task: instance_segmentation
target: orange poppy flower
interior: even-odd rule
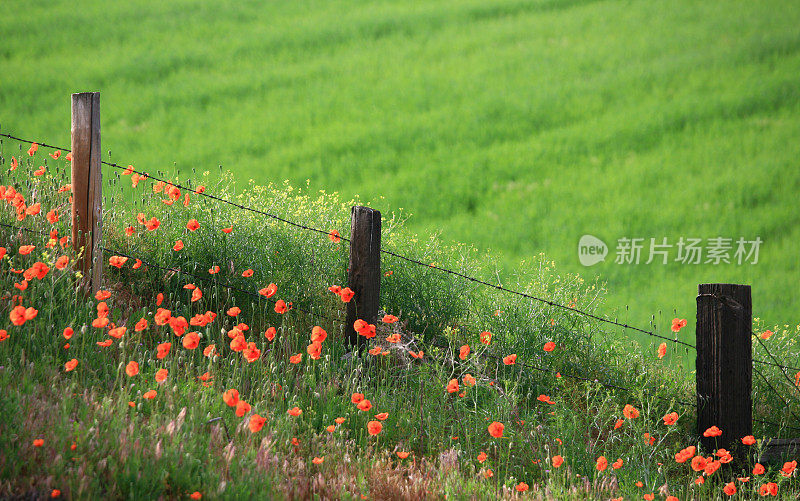
[[[329,239],[334,243],[339,243],[341,239],[341,237],[338,231],[334,229],[329,232]]]
[[[282,300],[278,300],[275,304],[274,310],[276,313],[283,314],[288,310],[287,304]]]
[[[394,323],[398,321],[398,317],[397,317],[393,315],[388,315],[388,314],[383,317],[382,321],[389,324]]]
[[[322,458],[318,457],[314,457],[312,460],[312,463],[316,465],[322,464],[324,457]]]
[[[233,229],[232,226],[231,227],[223,228],[221,231],[226,234],[230,234],[231,233]]]
[[[97,345],[103,347],[110,347],[113,342],[113,340],[111,339],[107,339],[107,340],[96,342]]]
[[[254,270],[250,269],[248,269],[243,272],[242,272],[241,276],[247,278],[252,277],[254,273]]]
[[[671,326],[672,331],[677,333],[678,332],[684,327],[688,324],[687,323],[686,319],[682,319],[674,318],[672,321],[672,328]]]
[[[231,407],[235,407],[239,400],[239,394],[238,390],[234,389],[230,389],[225,391],[223,395],[223,399],[226,404]]]
[[[364,400],[364,395],[360,393],[353,393],[351,397],[351,401],[353,404],[357,404]]]
[[[118,339],[122,338],[128,329],[124,326],[120,326],[120,327],[110,329],[108,333],[111,337]]]
[[[113,256],[109,258],[109,264],[114,267],[121,269],[123,265],[127,262],[128,258],[127,257],[117,256]]]
[[[633,419],[638,418],[640,414],[638,410],[630,404],[626,404],[623,410],[623,415],[624,415],[626,419]]]
[[[35,248],[35,246],[33,245],[24,245],[19,247],[18,251],[20,255],[27,255],[31,253]]]
[[[553,352],[556,346],[554,342],[550,341],[544,344],[543,350],[547,352]]]
[[[481,343],[485,345],[489,345],[491,341],[492,336],[492,332],[485,331],[480,334],[479,338]]]
[[[501,422],[492,422],[488,428],[490,435],[496,438],[500,438],[503,436],[504,426]]]
[[[242,310],[238,307],[235,306],[227,310],[227,315],[234,317],[240,314]]]
[[[235,413],[237,417],[243,417],[250,412],[251,408],[250,404],[243,400],[239,400],[236,405]]]
[[[558,468],[563,464],[564,460],[562,456],[558,455],[552,457],[551,462],[553,466],[553,467]]]
[[[403,451],[399,451],[395,454],[401,459],[406,459],[410,454],[410,452]]]
[[[503,358],[503,363],[506,365],[511,365],[515,364],[517,358],[517,354],[512,354]]]
[[[188,230],[193,232],[197,230],[200,226],[199,222],[195,219],[190,219],[187,223],[186,227]]]
[[[276,329],[273,327],[269,327],[265,332],[265,337],[266,337],[268,341],[273,341],[275,337],[276,333]]]
[[[752,445],[756,443],[756,439],[751,435],[750,435],[743,437],[741,440],[744,445]]]
[[[484,463],[487,458],[488,457],[485,452],[482,451],[478,454],[477,459],[479,463]]]
[[[663,421],[665,425],[674,425],[679,417],[677,413],[676,412],[672,412],[667,414],[663,417]]]
[[[616,470],[616,469],[620,469],[623,465],[623,461],[622,459],[618,459],[612,464],[612,468]]]
[[[67,256],[62,256],[57,259],[55,263],[55,267],[60,270],[62,270],[68,265],[69,261],[69,257]]]
[[[759,494],[762,496],[766,496],[768,495],[773,496],[777,496],[778,492],[778,486],[775,482],[770,482],[762,485],[759,489]]]
[[[157,396],[157,392],[154,390],[150,390],[146,392],[141,396],[145,399],[153,399]]]
[[[160,369],[156,372],[155,379],[157,383],[161,383],[167,379],[168,374],[168,370],[164,368]]]
[[[298,354],[291,356],[290,357],[290,363],[295,364],[299,364],[302,360],[302,354],[298,353]]]
[[[369,421],[367,424],[367,429],[369,434],[373,436],[375,436],[379,434],[382,430],[383,426],[381,422],[377,421]]]
[[[44,440],[42,439],[34,439],[33,442],[33,446],[36,447],[42,447],[44,444]]]
[[[491,469],[489,469],[484,472],[484,477],[488,479],[493,477],[493,473]]]
[[[760,335],[761,339],[766,340],[767,340],[774,334],[771,330],[767,330],[761,334]]]
[[[220,269],[220,267],[216,265],[213,266],[208,270],[209,274],[214,274],[219,273]]]
[[[372,407],[371,401],[367,399],[363,399],[357,404],[357,408],[362,411],[364,412],[369,411]]]
[[[125,372],[129,377],[133,377],[139,373],[139,364],[135,361],[130,361],[126,366]]]
[[[459,391],[459,387],[458,380],[456,379],[451,379],[448,383],[446,387],[447,392],[453,394],[451,393],[455,393]]]
[[[74,333],[74,330],[70,327],[66,327],[63,331],[62,333],[63,337],[67,340],[71,339]]]
[[[339,295],[341,292],[341,287],[337,285],[333,285],[333,286],[328,287],[328,290],[333,293]]]
[[[215,344],[212,344],[208,346],[203,350],[203,354],[206,358],[211,356],[215,353],[216,349]]]
[[[382,350],[381,346],[375,346],[375,347],[369,350],[368,351],[369,354],[375,356],[380,355]]]
[[[302,414],[302,410],[296,406],[286,412],[293,417],[296,417]]]
[[[184,348],[191,350],[195,349],[199,344],[200,339],[198,332],[190,332],[183,337],[182,342]]]
[[[198,500],[202,499],[202,494],[198,491],[196,491],[191,494],[190,495],[189,497],[194,500]]]
[[[261,354],[260,350],[256,346],[255,342],[251,342],[247,344],[247,347],[243,351],[243,355],[246,360],[250,363],[254,362],[260,358]]]
[[[525,482],[521,482],[515,486],[515,489],[519,492],[524,492],[528,490],[529,488],[528,484],[525,483]]]
[[[331,433],[335,431],[335,425],[330,425],[326,427],[326,431],[330,433]]]
[[[378,414],[377,415],[376,413],[375,418],[381,421],[383,421],[387,419],[389,415],[388,413],[384,412]]]
[[[341,417],[338,417],[334,420],[336,424],[343,424],[345,422],[345,418]]]
[[[32,143],[28,151],[29,156],[33,156],[36,152],[38,149],[38,144],[36,143]]]
[[[706,468],[707,464],[707,460],[702,456],[698,455],[693,458],[691,462],[691,468],[695,471],[702,471]]]
[[[77,367],[78,363],[77,359],[73,359],[65,363],[65,371],[69,372],[73,370]]]
[[[719,436],[723,433],[722,432],[719,428],[715,426],[711,426],[711,427],[704,431],[703,436],[706,437],[715,437]]]
[[[307,348],[307,352],[312,359],[316,360],[320,359],[322,346],[321,343],[315,341],[310,344]]]
[[[313,342],[317,342],[322,343],[327,337],[327,332],[319,326],[314,326],[312,330],[311,339]]]
[[[797,462],[798,461],[794,460],[789,462],[785,462],[781,470],[781,475],[787,478],[792,476],[797,467]]]
[[[157,357],[158,359],[162,359],[166,357],[169,352],[171,347],[171,343],[169,342],[164,342],[166,343],[161,343],[157,345]]]
[[[160,225],[160,221],[154,216],[148,221],[146,221],[145,225],[147,230],[149,231],[153,231],[157,229]]]
[[[353,291],[348,287],[346,287],[341,290],[340,294],[339,294],[342,301],[346,303],[349,303],[351,299],[352,299],[354,295],[354,291]]]
[[[50,497],[53,498],[57,498],[61,496],[61,491],[58,489],[52,489]]]
[[[235,336],[231,342],[230,345],[231,350],[235,352],[239,352],[245,350],[247,347],[247,343],[243,335],[239,334],[239,335]]]
[[[624,424],[624,420],[622,419],[618,419],[615,424],[614,429],[618,429]]]
[[[666,343],[663,343],[663,342],[659,345],[657,354],[659,359],[663,358],[666,354],[666,347],[667,349]]]
[[[642,498],[646,501],[653,501],[654,499],[654,493],[649,493],[651,494],[645,494]]]
[[[596,465],[596,469],[601,472],[605,470],[607,468],[608,464],[607,459],[603,456],[599,456],[601,457],[597,458]]]
[[[12,171],[16,170],[18,166],[18,162],[17,158],[12,156],[10,164],[10,169],[8,170]]]
[[[277,287],[275,283],[270,283],[268,286],[259,290],[259,294],[268,298],[272,297],[277,291]]]
[[[459,352],[459,358],[462,360],[466,360],[466,359],[470,352],[470,348],[469,345],[465,344],[466,345],[461,346]]]

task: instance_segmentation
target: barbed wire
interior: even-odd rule
[[[610,319],[582,310],[547,299],[487,282],[483,280],[452,270],[424,263],[417,259],[405,256],[386,249],[381,248],[380,252],[416,265],[434,269],[497,290],[529,299],[577,314],[605,323],[691,348],[696,349],[694,345],[677,339],[659,335],[654,332]],[[136,173],[156,181],[170,184],[176,187],[240,209],[278,220],[292,226],[330,236],[331,232],[292,221],[282,217],[257,209],[252,208],[206,192],[198,193],[195,189],[134,169],[130,166],[126,167],[112,162],[100,161],[105,165],[132,173]],[[2,136],[22,142],[35,143],[43,147],[72,151],[68,149],[14,136],[9,134],[1,133]],[[336,239],[350,242],[349,238],[337,234]]]

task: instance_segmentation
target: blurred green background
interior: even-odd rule
[[[507,270],[543,251],[561,270],[608,281],[608,304],[624,320],[646,327],[653,314],[661,329],[674,315],[690,319],[680,338],[692,340],[696,287],[701,282],[739,282],[753,285],[754,313],[770,324],[797,323],[800,162],[800,7],[795,0],[654,2],[641,0],[321,1],[24,2],[15,0],[0,4],[0,122],[3,131],[69,146],[69,93],[101,90],[102,143],[116,161],[149,171],[215,171],[220,163],[244,185],[251,178],[260,183],[283,180],[370,201],[375,208],[412,214],[408,226],[422,235],[440,231],[444,239],[474,243],[479,249],[493,251]],[[614,264],[617,238],[667,238],[673,244],[681,237],[763,239],[758,265]],[[605,262],[586,269],[578,261],[577,242],[584,233],[602,238],[611,251]]]

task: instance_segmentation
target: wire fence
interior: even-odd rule
[[[696,349],[694,345],[677,339],[661,335],[655,332],[611,319],[545,298],[491,283],[476,277],[453,270],[426,263],[414,258],[381,248],[381,253],[413,264],[445,273],[488,288],[534,301],[604,323],[673,343]],[[297,222],[281,216],[235,202],[222,197],[134,169],[130,166],[124,166],[113,162],[101,161],[103,165],[158,182],[246,211],[281,222],[293,227],[323,235],[330,236],[332,232]],[[178,268],[160,265],[131,254],[103,247],[101,252],[140,261],[146,266],[187,276],[263,301],[277,302],[258,293],[229,284],[222,283],[218,280]],[[606,388],[630,393],[636,391],[630,388],[600,381],[599,379],[571,374],[563,374],[553,369],[541,367],[525,362],[517,362],[518,367],[556,375],[573,380],[598,384]],[[753,363],[779,368],[783,376],[791,385],[795,386],[785,369],[800,371],[797,367],[782,365],[755,333],[752,333],[772,361],[753,359]],[[45,148],[69,152],[69,149],[0,132],[0,136],[24,143],[34,143]],[[344,320],[326,315],[294,305],[297,310],[317,318],[345,325]],[[767,386],[782,402],[789,410],[789,404],[762,373],[753,367],[754,371],[763,379]],[[1,226],[16,230],[47,235],[32,229],[0,223]],[[777,427],[782,427],[778,423],[754,418],[754,421]],[[696,403],[672,400],[676,403],[689,407],[697,407]],[[501,358],[486,352],[484,356],[497,361]],[[349,243],[351,239],[337,234],[337,239]],[[800,430],[800,428],[788,425],[783,427]],[[793,417],[799,422],[796,415],[790,410]],[[661,400],[670,400],[663,397],[657,396]]]

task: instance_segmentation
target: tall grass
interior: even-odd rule
[[[344,302],[327,287],[346,284],[347,245],[189,193],[190,203],[166,205],[150,179],[132,189],[130,177],[106,170],[103,246],[109,250],[95,264],[104,266],[110,325],[95,328],[101,301],[84,293],[72,264],[57,270],[54,261],[63,254],[75,260],[74,250],[49,239],[69,234],[69,191],[58,189],[69,182],[65,161],[48,159],[44,176],[32,175],[50,152],[39,151],[32,157],[4,148],[0,153],[1,184],[23,194],[26,207],[41,203],[41,212],[19,219],[7,187],[0,212],[0,222],[30,231],[2,228],[0,245],[9,251],[0,263],[0,326],[10,337],[0,343],[0,382],[7,391],[0,404],[0,495],[44,497],[54,488],[73,498],[183,498],[196,491],[208,498],[275,497],[298,498],[353,498],[363,495],[378,499],[514,497],[525,484],[533,496],[546,499],[639,497],[650,492],[700,498],[722,497],[722,486],[752,469],[752,456],[736,450],[739,461],[707,477],[702,486],[691,483],[698,474],[673,459],[676,451],[695,443],[692,401],[692,378],[678,362],[687,355],[670,347],[667,359],[657,359],[653,344],[643,351],[637,343],[617,341],[604,326],[573,312],[487,290],[436,270],[443,266],[464,273],[486,273],[486,265],[469,246],[448,246],[436,238],[420,238],[405,229],[403,217],[385,214],[383,240],[387,248],[433,266],[384,259],[380,308],[401,321],[379,324],[369,347],[387,354],[356,353],[343,341]],[[202,174],[194,182],[213,194],[262,208],[287,219],[346,234],[351,200],[289,186],[253,186],[235,193],[226,179]],[[516,275],[512,286],[590,311],[600,311],[604,291],[574,276],[559,275],[543,256]],[[790,413],[798,411],[795,389],[773,370],[768,377],[792,403],[788,409],[758,385],[756,415],[779,423],[779,429],[760,428],[757,437],[784,436]],[[212,323],[187,328],[201,336],[197,349],[181,346],[188,335],[173,325],[156,325],[158,294],[173,318],[190,319],[209,310],[217,315]],[[738,490],[751,494],[769,479],[778,482],[782,498],[797,495],[797,480],[780,477],[777,464]],[[239,332],[261,352],[251,363],[232,349],[231,338]],[[306,350],[314,325],[328,331],[319,360],[312,360]],[[783,330],[767,341],[784,357],[796,354],[790,332]],[[19,304],[39,310],[35,318],[13,326],[11,309]],[[39,261],[51,267],[45,276],[22,285],[23,272]],[[238,417],[222,397],[231,388],[249,405]],[[271,299],[227,289],[227,285],[253,293],[273,281],[279,292]],[[143,259],[141,268],[131,258],[119,269],[108,264],[115,252]],[[623,461],[622,468],[597,471],[597,457]],[[372,402],[371,410],[358,410],[351,399],[358,392]],[[381,433],[369,435],[367,424],[386,412]],[[486,427],[494,421],[505,424],[502,438],[491,437]],[[266,418],[263,428],[252,432],[247,425],[254,414]],[[159,218],[159,228],[150,232],[137,219]],[[273,309],[277,298],[293,304],[283,315]],[[165,358],[155,357],[158,343],[173,343]],[[673,410],[680,415],[675,425],[664,425],[661,418]],[[629,403],[640,416],[623,420],[622,408]],[[188,283],[203,290],[202,298],[192,302]],[[119,340],[109,336],[113,326],[129,328]],[[483,330],[494,334],[488,346],[478,339]],[[49,224],[45,214],[58,209],[60,220]],[[130,377],[125,368],[136,361],[140,372]],[[499,359],[516,353],[517,364],[507,365]],[[169,371],[165,382],[154,381],[159,369]],[[551,465],[555,454],[566,458],[561,468]],[[272,342],[263,335],[270,326],[278,331]],[[12,155],[21,162],[16,171],[8,171]],[[191,218],[200,222],[196,232],[185,228]],[[141,317],[149,321],[146,329],[133,330]],[[20,253],[20,245],[36,245],[31,254]],[[472,347],[468,357],[458,357],[462,345]],[[68,341],[61,332],[68,326],[75,331]],[[557,346],[551,353],[542,349],[550,340]],[[65,364],[74,358],[79,364],[69,372]],[[295,406],[303,411],[298,417],[287,413]],[[401,343],[383,341],[399,333]],[[300,364],[289,361],[296,354],[304,355]],[[630,389],[616,391],[598,382]],[[459,391],[446,391],[456,379]],[[185,248],[172,250],[179,238]]]

